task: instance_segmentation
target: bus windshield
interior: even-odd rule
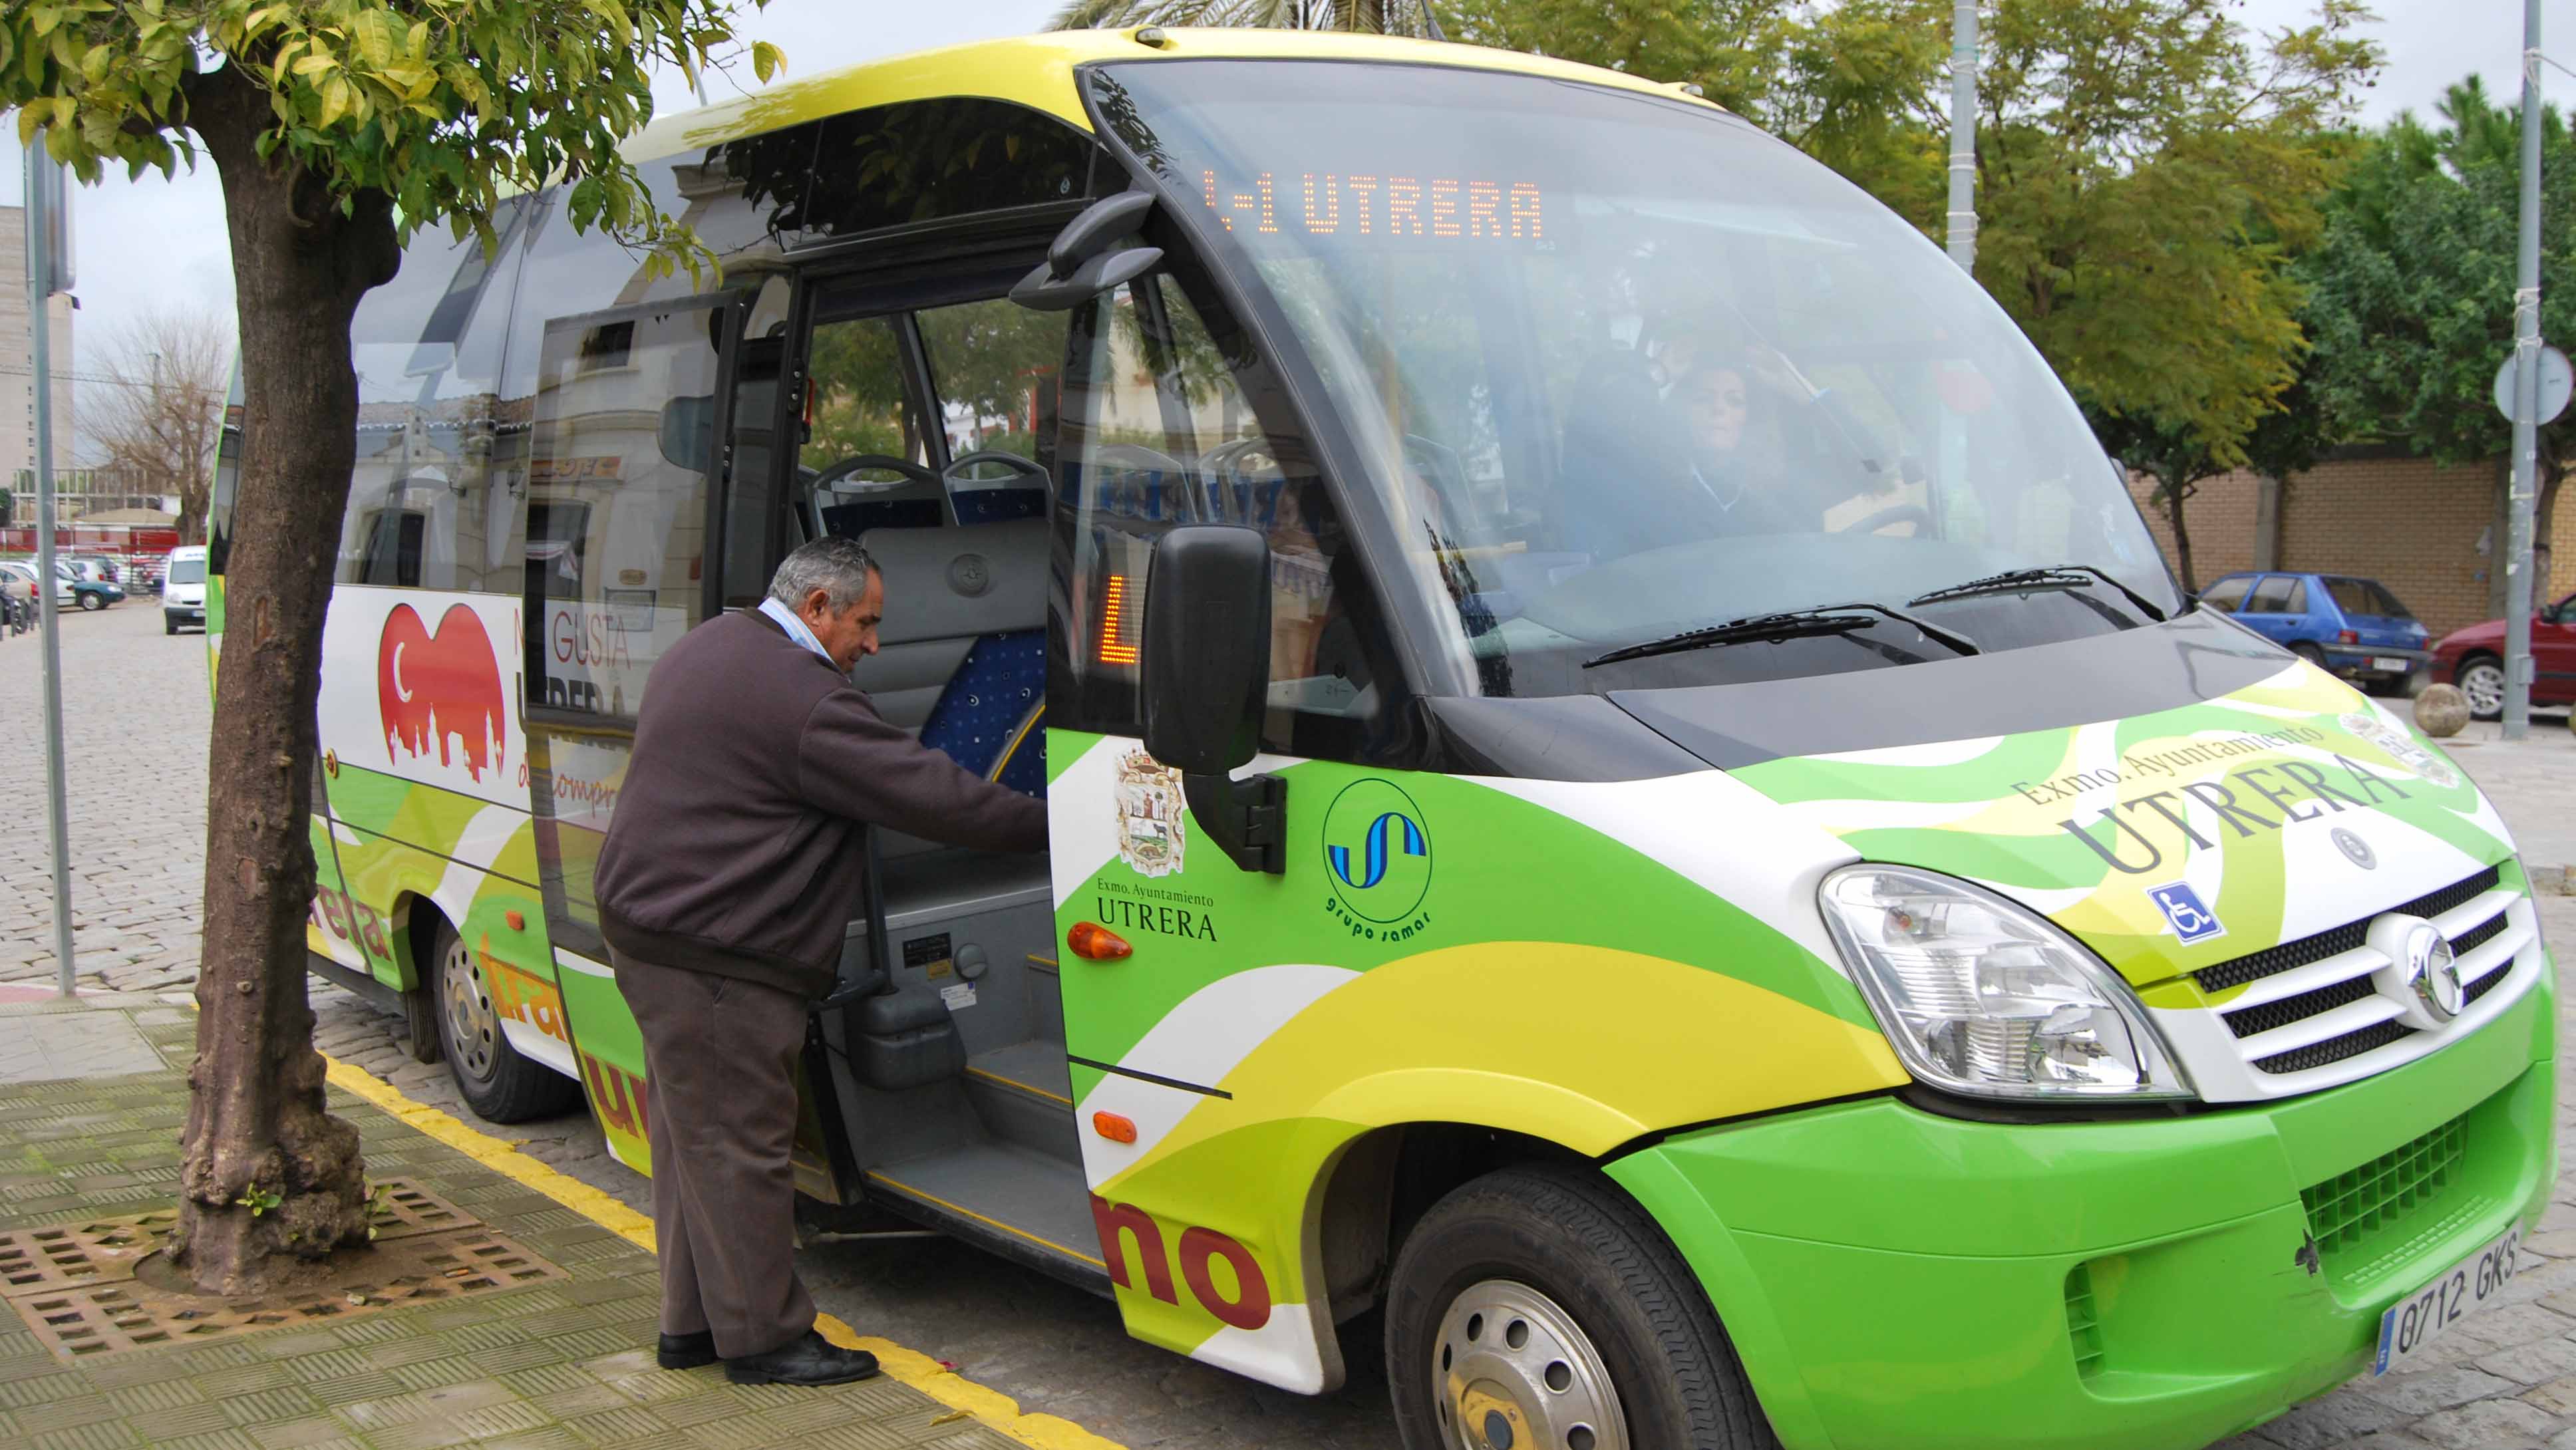
[[[1482,694],[1541,695],[1782,677],[1946,658],[1956,652],[1900,622],[1602,662],[1629,646],[1752,616],[1866,601],[1916,614],[1994,651],[2131,627],[2180,606],[2137,508],[2067,393],[2003,312],[1915,229],[1822,166],[1737,118],[1678,99],[1464,68],[1259,61],[1180,61],[1118,65],[1092,81],[1109,133],[1186,197],[1190,224],[1304,353],[1360,460],[1403,562],[1396,607],[1429,621],[1459,680]],[[2044,590],[1974,591],[1912,607],[1909,600],[2001,572],[2052,570]]]

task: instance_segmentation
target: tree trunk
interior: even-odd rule
[[[2185,592],[2197,592],[2185,513],[2185,501],[2189,488],[2170,475],[2158,474],[2158,489],[2166,504],[2174,543],[2176,571]]]
[[[349,344],[351,316],[364,291],[389,277],[398,261],[389,203],[363,196],[347,217],[310,176],[263,163],[252,142],[273,119],[266,98],[228,66],[190,84],[188,120],[220,170],[236,280],[240,345],[247,409],[226,575],[227,627],[219,657],[211,744],[199,1024],[184,1145],[181,1213],[171,1255],[203,1292],[236,1295],[261,1292],[291,1255],[312,1259],[368,1239],[363,1165],[355,1127],[328,1114],[306,987],[305,925],[315,882],[309,825],[322,630],[341,518],[354,464],[357,391]]]

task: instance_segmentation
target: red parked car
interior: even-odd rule
[[[2502,662],[2505,645],[2505,621],[2491,620],[2457,630],[2435,643],[2433,678],[2455,684],[2466,694],[2475,719],[2496,720],[2502,715],[2506,681]],[[2530,699],[2534,705],[2576,705],[2576,593],[2537,610],[2531,632],[2535,676]]]

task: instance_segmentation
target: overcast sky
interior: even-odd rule
[[[210,165],[166,183],[154,175],[134,184],[118,179],[79,192],[75,200],[80,310],[72,369],[92,373],[105,345],[140,316],[159,310],[199,308],[230,314],[233,296],[219,191]],[[937,5],[854,4],[847,0],[775,0],[750,20],[750,34],[779,43],[788,54],[791,74],[802,75],[938,45],[1039,29],[1060,0],[947,0]],[[2501,0],[2382,0],[2374,28],[2389,61],[2367,103],[2364,119],[2375,123],[2408,108],[2428,113],[2444,87],[2474,70],[2483,74],[2492,93],[2515,95],[2522,6]],[[2544,48],[2576,67],[2576,0],[2545,0]],[[2313,0],[2239,0],[2242,22],[2267,31],[2313,15]],[[0,198],[21,195],[20,158],[14,145],[0,145]],[[665,111],[693,105],[684,81],[673,73],[656,90]],[[2562,105],[2576,95],[2576,82],[2556,71],[2545,71],[2547,93]],[[713,79],[711,96],[751,82],[746,65],[737,77]],[[14,285],[19,273],[17,258],[0,259]]]

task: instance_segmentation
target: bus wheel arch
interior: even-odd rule
[[[1609,1212],[1630,1214],[1640,1236],[1691,1273],[1687,1285],[1714,1318],[1741,1367],[1736,1370],[1772,1421],[1806,1444],[1819,1432],[1798,1368],[1788,1356],[1769,1302],[1713,1210],[1652,1151],[1610,1159],[1597,1158],[1543,1137],[1474,1123],[1418,1120],[1370,1129],[1342,1146],[1326,1166],[1312,1196],[1310,1265],[1331,1306],[1318,1323],[1341,1339],[1344,1356],[1373,1356],[1396,1335],[1387,1298],[1395,1269],[1424,1219],[1455,1193],[1499,1177],[1535,1175],[1584,1195]],[[1702,1225],[1686,1237],[1667,1226],[1682,1219]]]
[[[1467,1440],[1637,1450],[1680,1444],[1723,1450],[1778,1450],[1780,1442],[1703,1283],[1652,1214],[1622,1187],[1587,1163],[1534,1159],[1481,1174],[1441,1196],[1402,1238],[1388,1276],[1384,1318],[1385,1366],[1398,1424],[1407,1450],[1435,1450]]]
[[[414,939],[427,945],[419,954],[418,988],[411,998],[424,1001],[452,1082],[473,1112],[490,1122],[508,1124],[572,1111],[582,1103],[581,1083],[519,1052],[509,1041],[480,962],[441,907],[417,895],[411,899]]]
[[[395,902],[389,939],[395,948],[398,980],[407,984],[401,990],[410,1056],[417,1062],[431,1065],[444,1059],[441,1035],[437,1027],[435,994],[427,967],[435,960],[437,926],[444,924],[443,913],[416,893],[406,892]]]

